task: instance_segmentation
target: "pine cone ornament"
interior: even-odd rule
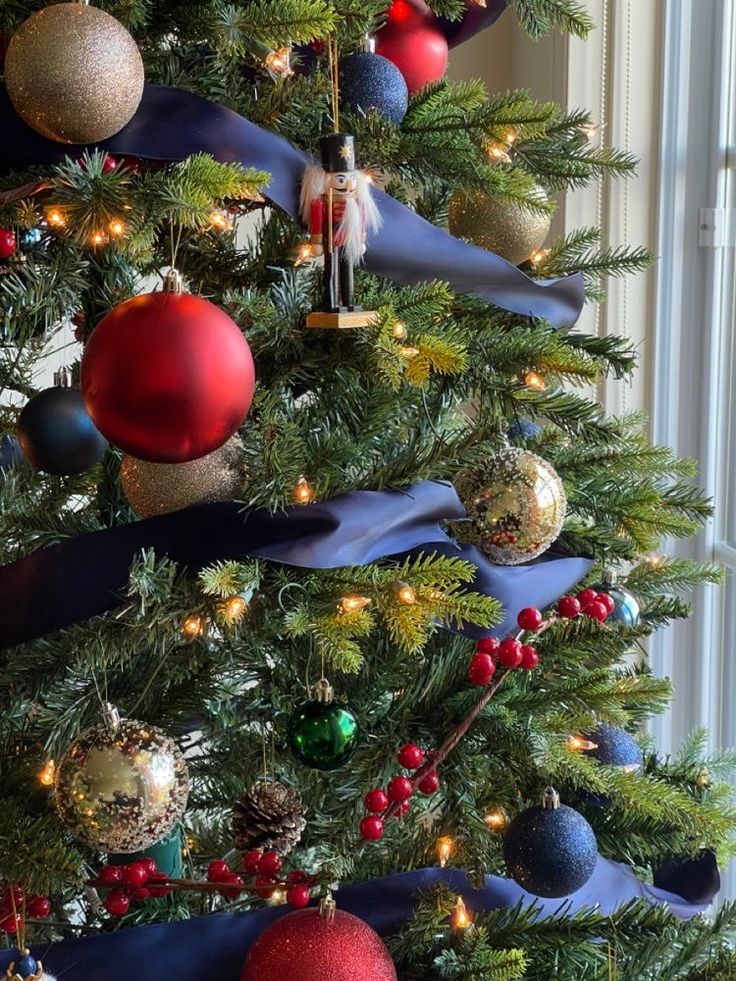
[[[296,791],[277,781],[259,781],[234,804],[232,826],[236,847],[244,851],[256,848],[275,851],[282,856],[289,854],[299,841],[306,825],[301,797]]]

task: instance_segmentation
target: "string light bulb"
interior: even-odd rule
[[[415,347],[404,345],[399,345],[399,351],[400,355],[408,360],[412,359],[420,354],[419,349]]]
[[[354,613],[366,608],[372,602],[371,598],[357,594],[349,594],[341,598],[339,609],[344,613]]]
[[[585,125],[581,129],[581,131],[588,141],[592,142],[598,139],[602,132],[602,126],[591,122]]]
[[[696,777],[696,785],[702,789],[708,789],[711,785],[711,779],[710,774],[707,768],[703,766]]]
[[[210,213],[209,218],[210,226],[219,231],[224,231],[231,230],[233,226],[233,222],[232,221],[226,212],[220,209],[216,209]]]
[[[190,615],[184,621],[182,628],[182,633],[185,639],[191,641],[203,635],[206,623],[205,618],[199,615]]]
[[[546,388],[546,384],[544,378],[539,372],[530,369],[525,372],[523,376],[523,383],[529,388],[539,391],[544,391]]]
[[[513,146],[518,138],[518,132],[515,128],[511,127],[506,131],[504,139],[509,146]]]
[[[125,223],[119,219],[113,219],[109,225],[109,231],[112,236],[119,237],[125,233],[126,229]]]
[[[301,243],[296,249],[294,264],[298,266],[305,264],[313,257],[312,248],[310,243]]]
[[[223,605],[223,611],[226,618],[231,622],[235,622],[243,618],[247,612],[249,606],[246,597],[241,594],[234,594],[227,599]]]
[[[106,243],[106,237],[105,233],[100,230],[97,230],[91,234],[90,239],[91,246],[98,247]]]
[[[294,71],[291,65],[291,47],[282,47],[269,53],[264,60],[267,70],[273,74],[285,77],[293,75]]]
[[[436,854],[441,868],[445,867],[455,851],[455,842],[450,836],[443,836],[438,839],[436,843]]]
[[[314,498],[314,489],[308,482],[305,477],[301,476],[299,479],[294,489],[293,495],[294,499],[297,503],[304,504],[310,503]]]
[[[484,819],[484,822],[489,829],[493,831],[502,831],[506,826],[508,821],[507,816],[504,810],[500,808],[496,808],[487,813]]]
[[[56,777],[56,767],[54,759],[50,759],[45,764],[38,776],[39,781],[44,787],[49,787],[54,785]]]
[[[550,250],[546,248],[540,248],[532,253],[529,259],[530,263],[535,267],[539,266],[546,260],[550,253]]]
[[[598,744],[578,734],[573,734],[568,737],[567,742],[567,747],[574,752],[592,751],[598,748]]]
[[[396,581],[393,585],[393,592],[398,602],[403,605],[412,605],[416,603],[417,598],[415,590],[407,583],[400,581]]]
[[[66,220],[62,212],[57,209],[51,209],[46,216],[49,225],[59,228],[65,226]]]
[[[487,148],[487,152],[489,159],[493,162],[501,162],[510,163],[511,159],[508,152],[507,147],[499,143],[490,143]]]
[[[398,340],[402,341],[406,339],[408,335],[408,327],[402,320],[398,320],[393,324],[392,331],[393,337]]]
[[[460,930],[464,930],[472,925],[472,916],[470,912],[467,908],[461,896],[458,896],[452,914],[452,924],[455,929]]]

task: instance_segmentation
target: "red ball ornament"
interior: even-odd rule
[[[424,753],[420,746],[411,743],[405,745],[399,750],[398,757],[398,761],[401,766],[409,770],[414,770],[420,767],[424,761]]]
[[[259,864],[263,854],[261,850],[255,849],[247,852],[243,858],[243,867],[246,873],[255,874],[258,870]]]
[[[523,645],[521,651],[521,659],[519,667],[525,670],[533,670],[537,668],[539,664],[539,657],[537,649],[531,645]]]
[[[44,919],[50,915],[52,908],[50,900],[44,896],[33,896],[28,899],[26,906],[26,915],[33,918]]]
[[[421,0],[393,0],[385,24],[376,34],[376,53],[391,60],[401,71],[410,93],[416,92],[427,84],[443,78],[447,68],[449,50],[447,39],[438,25],[435,15]]]
[[[377,841],[384,835],[384,823],[383,819],[377,816],[367,816],[361,820],[359,827],[360,834],[363,839],[367,841]]]
[[[265,851],[261,857],[258,863],[257,871],[263,875],[274,876],[278,874],[282,866],[282,860],[279,854],[274,851]]]
[[[572,595],[568,595],[561,598],[558,602],[557,609],[560,616],[567,619],[573,619],[579,616],[581,609],[581,605],[578,599]]]
[[[476,653],[472,658],[469,665],[467,675],[469,682],[474,685],[485,686],[489,684],[495,672],[495,663],[491,655],[486,653]]]
[[[168,276],[166,290],[135,297],[114,308],[97,326],[86,345],[81,368],[81,384],[86,408],[98,429],[115,445],[137,459],[162,463],[181,463],[203,457],[223,445],[236,432],[250,408],[255,385],[255,371],[250,349],[238,326],[223,311],[201,297],[175,291],[177,280]]]
[[[475,646],[476,653],[481,653],[488,654],[495,658],[500,646],[500,641],[495,637],[488,636],[480,639]]]
[[[609,616],[615,611],[615,600],[610,594],[603,592],[597,594],[596,601],[604,605]]]
[[[15,253],[17,248],[16,237],[12,230],[4,229],[0,229],[0,259],[7,259]]]
[[[521,609],[517,616],[517,622],[520,629],[528,631],[537,631],[543,622],[543,616],[540,610],[533,607]]]
[[[301,884],[297,884],[287,890],[286,898],[289,905],[296,909],[302,909],[308,905],[311,897],[311,892],[308,886]]]
[[[312,907],[283,916],[266,929],[251,948],[241,973],[241,981],[397,981],[397,972],[388,951],[380,937],[363,921],[349,913],[337,909],[333,919],[324,918],[318,909]]]
[[[422,779],[418,785],[418,788],[421,793],[425,795],[430,795],[434,793],[439,789],[440,783],[439,775],[436,770],[432,770]]]
[[[501,644],[499,651],[499,660],[502,665],[507,668],[513,668],[518,667],[521,662],[522,656],[522,647],[521,643],[513,638],[507,638]]]
[[[389,799],[387,794],[382,788],[376,788],[367,792],[364,798],[364,805],[367,811],[376,814],[380,814],[384,812],[389,805]]]
[[[402,802],[406,800],[411,796],[413,788],[411,780],[404,776],[396,776],[389,781],[388,788],[388,795],[392,802]]]
[[[583,606],[582,612],[584,616],[602,623],[608,618],[608,612],[605,605],[597,600],[593,600]]]
[[[586,588],[577,593],[577,599],[582,609],[587,603],[591,602],[597,598],[597,591],[591,588]]]
[[[130,899],[128,895],[121,890],[113,890],[107,897],[104,902],[104,906],[108,913],[113,916],[118,917],[124,916],[129,910],[130,906]]]

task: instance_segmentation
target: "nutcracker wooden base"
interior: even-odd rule
[[[375,311],[356,310],[335,312],[329,311],[314,311],[308,315],[306,323],[309,328],[336,329],[348,329],[369,326],[377,322],[379,314]]]

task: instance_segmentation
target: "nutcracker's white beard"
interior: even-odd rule
[[[356,266],[361,262],[365,247],[365,235],[378,230],[383,222],[380,212],[371,192],[371,186],[362,171],[354,171],[357,187],[355,194],[345,195],[343,217],[338,227],[334,232],[339,234],[348,259]],[[307,168],[302,183],[300,201],[301,216],[305,223],[309,223],[309,215],[312,202],[328,192],[329,176],[320,166],[314,165]]]

